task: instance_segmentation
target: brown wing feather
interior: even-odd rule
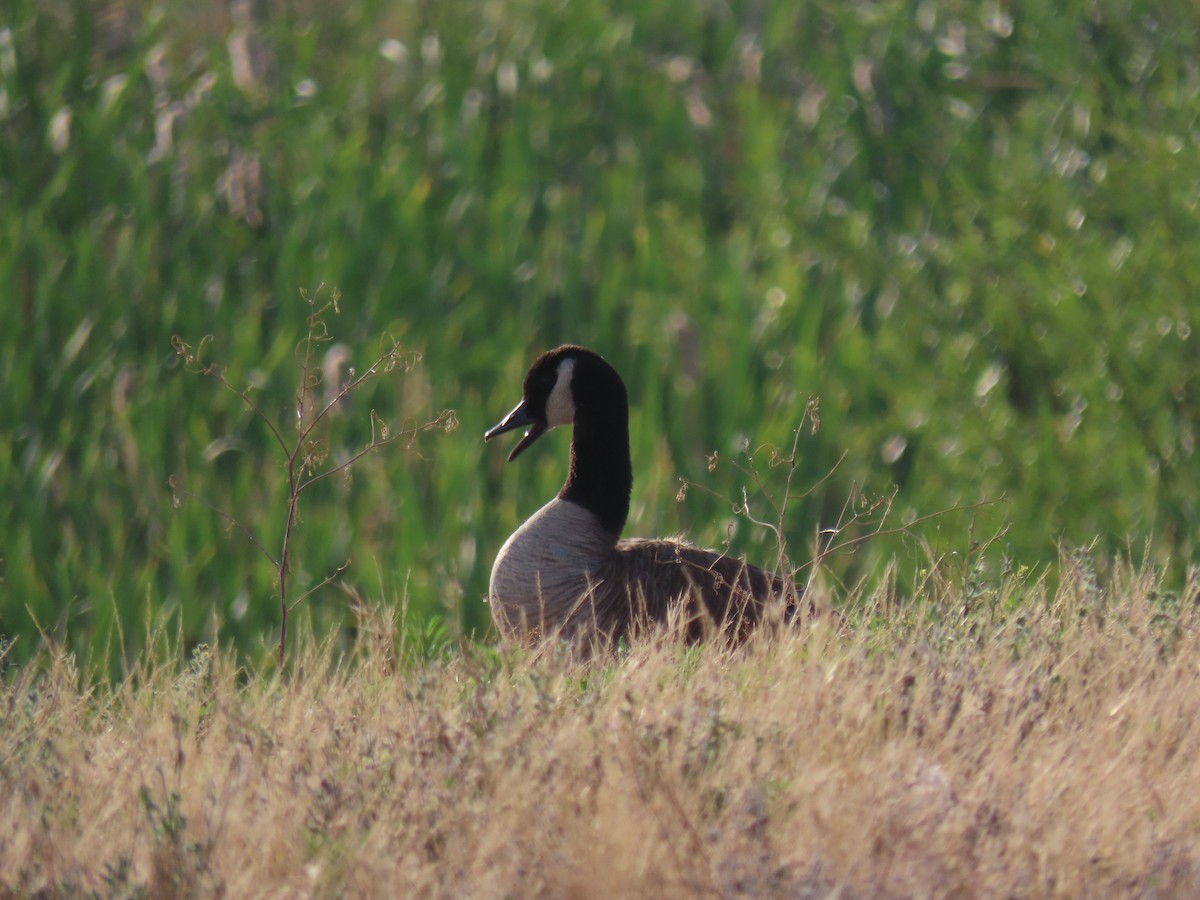
[[[698,639],[717,629],[739,640],[758,621],[769,604],[782,601],[785,591],[784,579],[734,557],[675,541],[642,539],[628,539],[619,541],[604,581],[617,590],[602,591],[606,597],[597,596],[598,616],[608,621],[614,636],[624,631],[623,622],[666,621],[673,613],[684,616],[688,639]]]

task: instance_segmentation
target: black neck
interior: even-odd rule
[[[619,399],[610,396],[611,405],[603,405],[598,409],[577,409],[570,454],[570,467],[566,481],[558,496],[582,506],[596,515],[604,528],[618,538],[628,517],[633,477],[630,453],[627,404],[622,388]]]

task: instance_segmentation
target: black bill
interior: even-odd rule
[[[521,427],[527,427],[525,434],[509,455],[508,460],[512,461],[531,445],[547,430],[547,426],[531,417],[526,410],[524,400],[519,404],[498,423],[486,432],[484,436],[485,441]]]

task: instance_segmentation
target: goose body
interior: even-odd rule
[[[485,434],[485,441],[522,426],[527,430],[508,458],[512,461],[551,427],[573,424],[569,473],[560,493],[522,524],[501,547],[492,570],[488,597],[495,622],[505,636],[528,639],[548,635],[612,642],[658,622],[678,622],[691,640],[716,630],[738,637],[757,621],[772,601],[782,605],[785,586],[781,578],[731,557],[673,539],[620,539],[628,515],[633,478],[629,444],[627,392],[619,375],[602,357],[584,347],[565,345],[540,356],[525,377],[522,400],[504,419]]]

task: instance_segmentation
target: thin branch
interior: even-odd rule
[[[735,513],[742,516],[752,523],[759,526],[770,530],[778,539],[781,533],[778,526],[756,518],[750,511],[747,490],[743,486],[742,491],[742,505],[734,510]],[[768,500],[771,506],[778,512],[778,509],[772,501]]]
[[[290,454],[291,451],[273,422],[250,397],[248,390],[238,389],[226,378],[217,364],[213,363],[206,364],[201,362],[200,355],[205,347],[211,340],[211,335],[206,335],[195,352],[179,335],[173,335],[171,341],[176,354],[184,359],[186,365],[191,372],[214,380],[241,399],[246,405],[268,428],[285,454]]]
[[[181,495],[198,502],[220,517],[243,534],[270,562],[274,568],[278,569],[279,563],[266,549],[253,532],[237,518],[215,506],[202,497],[180,486],[176,477],[173,473],[168,479],[168,484],[172,491],[173,496]]]
[[[706,485],[680,477],[680,483],[689,490],[694,488],[716,499],[729,504],[734,513],[740,513],[741,506],[731,502],[729,498]],[[835,474],[847,457],[847,452],[843,452],[831,469],[803,493],[795,495],[795,499],[802,500],[810,495]],[[748,477],[751,477],[749,472],[736,463],[731,461],[733,466]],[[765,489],[759,488],[765,494]],[[770,529],[773,526],[767,525]]]
[[[300,484],[296,493],[301,493],[316,482],[345,471],[364,456],[375,450],[404,438],[412,438],[419,434],[440,428],[445,429],[457,422],[452,410],[445,410],[439,416],[420,425],[407,428],[387,437],[377,439],[373,437],[370,443],[356,452],[350,457],[333,468],[317,474]],[[372,409],[372,422],[377,418]]]
[[[309,596],[317,591],[333,582],[339,576],[350,567],[351,561],[347,560],[332,573],[324,578],[324,579],[304,592],[288,606],[288,611],[291,612],[304,600]]]
[[[362,374],[350,381],[340,388],[337,394],[316,414],[302,433],[302,437],[306,437],[326,415],[351,393],[370,378],[391,371],[391,367],[381,369],[385,363],[395,362],[401,352],[398,344],[377,358]],[[419,353],[416,358],[420,359]]]
[[[263,410],[251,399],[247,390],[239,390],[226,380],[223,376],[219,376],[220,383],[243,400],[259,420],[265,424],[285,454],[289,452],[288,446],[276,426]]]
[[[877,537],[906,533],[915,526],[953,512],[970,511],[1005,502],[1004,497],[979,501],[975,503],[964,505],[960,504],[918,517],[903,525],[892,528],[878,528],[836,545],[830,544],[812,560],[798,567],[795,571],[800,572],[823,561],[827,557]],[[839,534],[856,520],[825,532],[835,535]]]
[[[304,358],[301,364],[301,386],[296,396],[297,408],[297,431],[304,432],[303,426],[307,399],[310,395],[313,387],[311,380],[314,369],[312,365],[312,353],[314,341],[328,340],[328,331],[321,316],[329,309],[329,304],[317,309],[317,300],[326,285],[322,282],[311,297],[306,290],[302,289],[300,294],[311,310],[306,320],[307,326],[306,336],[301,343],[304,347]],[[336,295],[332,305],[337,312]]]

